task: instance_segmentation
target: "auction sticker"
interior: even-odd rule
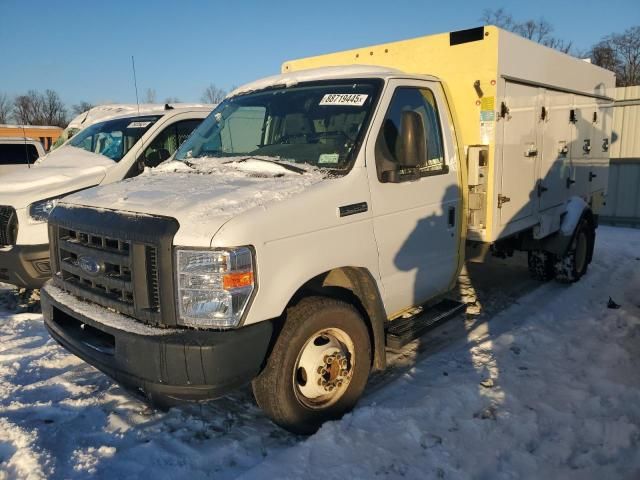
[[[147,121],[135,121],[128,124],[127,128],[144,128],[150,125],[153,122]]]
[[[365,102],[368,97],[367,94],[325,94],[318,105],[337,105],[358,106],[362,106]]]

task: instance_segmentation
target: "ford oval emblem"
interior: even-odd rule
[[[89,256],[79,256],[78,261],[79,267],[88,274],[93,276],[98,274],[102,272],[104,268],[103,264],[99,262],[95,259]]]

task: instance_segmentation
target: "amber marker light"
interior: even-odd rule
[[[232,289],[252,286],[254,282],[253,272],[249,271],[250,272],[231,273],[223,275],[222,279],[223,281],[223,288],[226,290]]]

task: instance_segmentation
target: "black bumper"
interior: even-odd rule
[[[50,256],[48,243],[39,245],[14,245],[10,247],[4,247],[0,252],[0,281],[25,288],[40,288],[51,276],[51,272],[49,260]]]
[[[53,338],[68,350],[111,377],[124,387],[154,404],[163,407],[170,406],[181,401],[200,401],[218,397],[252,380],[259,372],[265,359],[273,330],[272,322],[267,321],[235,330],[221,331],[189,330],[171,330],[169,334],[164,329],[148,327],[158,334],[142,334],[106,326],[89,317],[76,312],[54,299],[44,288],[41,294],[42,309],[46,326]]]

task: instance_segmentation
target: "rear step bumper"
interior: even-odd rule
[[[395,320],[389,323],[386,332],[386,346],[393,349],[398,349],[415,339],[418,338],[445,321],[457,315],[465,310],[466,304],[453,300],[445,299],[412,317]]]

